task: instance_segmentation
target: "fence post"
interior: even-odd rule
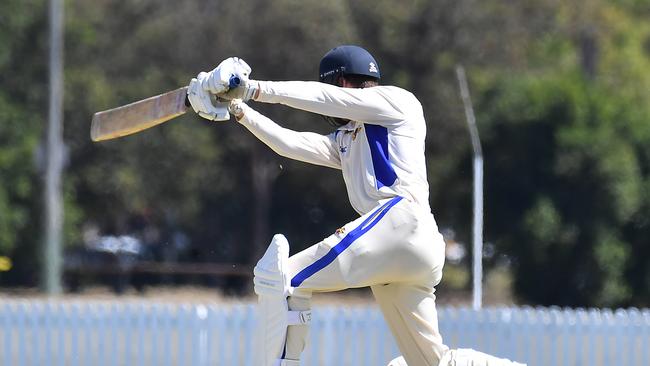
[[[3,345],[4,349],[2,355],[2,359],[5,365],[12,365],[12,356],[13,352],[12,347],[12,334],[14,331],[14,326],[12,320],[13,316],[12,315],[11,307],[9,302],[4,303],[0,309],[0,332],[3,337]]]
[[[20,365],[24,365],[28,359],[33,362],[37,362],[39,361],[27,357],[28,353],[26,351],[27,337],[28,327],[30,327],[30,319],[28,319],[28,315],[34,310],[26,301],[22,301],[16,305],[18,311],[17,315],[19,335],[18,356],[18,362]],[[39,352],[38,343],[38,338],[32,337],[31,346],[30,352],[33,358]],[[33,333],[29,335],[33,335]]]
[[[643,320],[642,318],[643,329],[645,329],[645,337],[641,336],[647,340],[646,345],[650,342],[650,309],[645,309],[643,312]],[[643,349],[643,360],[640,365],[650,365],[650,352],[648,349],[647,345],[646,347],[642,347]]]
[[[245,317],[246,321],[247,334],[245,337],[245,343],[244,352],[247,356],[246,359],[246,366],[254,366],[254,356],[253,358],[255,347],[255,336],[257,332],[258,326],[258,321],[256,307],[252,304],[245,305],[246,313]]]
[[[159,320],[158,323],[158,327],[160,335],[160,350],[157,355],[157,359],[154,364],[164,366],[172,366],[172,354],[173,346],[172,341],[173,325],[175,314],[175,306],[169,303],[166,304],[160,304],[158,311]]]

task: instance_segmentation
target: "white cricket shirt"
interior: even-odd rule
[[[244,117],[240,120],[253,134],[279,154],[294,159],[320,165],[341,169],[351,204],[358,213],[365,214],[377,206],[379,201],[399,195],[419,204],[429,211],[428,194],[429,190],[425,162],[425,145],[426,127],[421,104],[412,93],[394,86],[379,86],[368,88],[343,88],[317,82],[293,81],[277,82],[259,81],[260,92],[254,100],[269,103],[279,103],[295,108],[319,114],[346,119],[351,121],[327,136],[309,132],[298,132],[281,127],[249,107],[244,107]]]

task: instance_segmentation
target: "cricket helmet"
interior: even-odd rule
[[[371,54],[366,50],[358,46],[350,45],[343,45],[334,48],[325,54],[320,62],[319,71],[319,81],[331,84],[336,84],[338,77],[342,75],[358,75],[367,76],[378,80],[380,77],[379,67],[377,62]]]

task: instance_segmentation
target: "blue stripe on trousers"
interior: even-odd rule
[[[351,231],[336,245],[330,249],[328,253],[298,273],[291,279],[291,287],[298,287],[307,279],[331,263],[346,249],[360,237],[367,232],[378,223],[389,210],[392,207],[400,201],[403,197],[397,196],[386,203],[379,208],[360,225]]]

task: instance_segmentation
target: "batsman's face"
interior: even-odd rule
[[[338,75],[337,77],[330,80],[323,80],[323,82],[345,88],[354,88],[355,86],[347,80],[342,75]],[[334,127],[338,128],[347,124],[351,121],[346,119],[327,116],[323,116],[328,123]]]
[[[339,87],[348,88],[353,88],[357,87],[343,77],[341,76],[338,81],[337,83]]]

